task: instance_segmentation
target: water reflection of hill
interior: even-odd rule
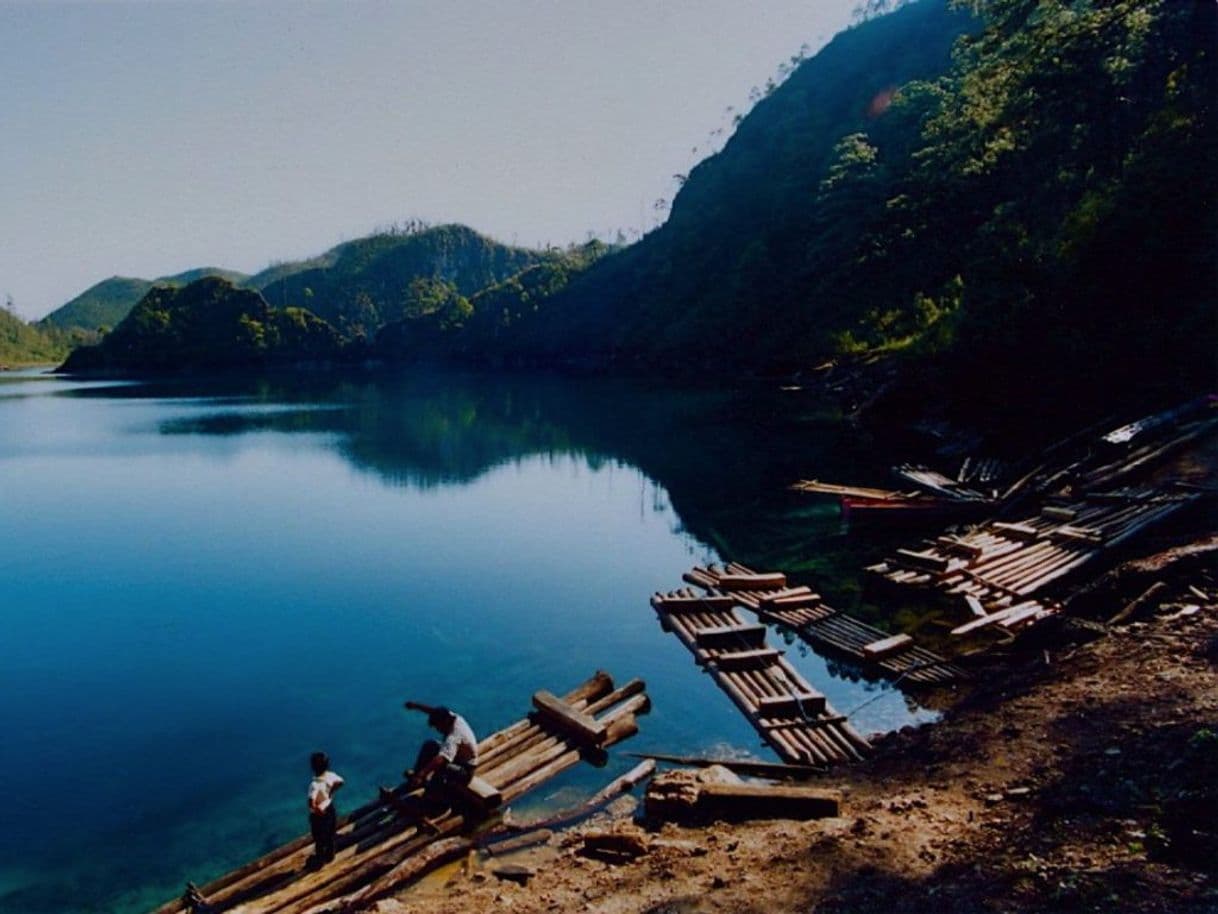
[[[876,461],[853,432],[804,394],[764,388],[680,389],[619,380],[562,378],[556,376],[413,374],[408,375],[170,381],[70,391],[71,396],[172,399],[182,403],[181,415],[159,426],[164,435],[235,435],[260,432],[331,435],[336,450],[355,466],[392,484],[422,488],[467,483],[498,466],[534,456],[577,457],[593,468],[614,460],[634,466],[665,489],[683,530],[721,554],[755,565],[803,571],[850,593],[859,562],[880,547],[843,537],[835,505],[789,494],[785,488],[799,477],[843,478],[865,482],[877,478]]]

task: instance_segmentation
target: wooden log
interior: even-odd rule
[[[952,629],[950,634],[954,636],[961,636],[982,628],[998,623],[1011,616],[1033,605],[1039,605],[1032,601],[1026,601],[1016,605],[987,615],[963,624]]]
[[[761,596],[758,600],[758,609],[765,610],[795,609],[818,605],[822,599],[820,595],[810,592],[806,594],[795,594],[775,596]]]
[[[759,648],[764,645],[767,630],[764,625],[739,623],[699,629],[694,632],[695,643],[700,648],[729,647],[742,647]]]
[[[464,856],[473,846],[473,841],[464,837],[454,837],[435,842],[400,863],[362,889],[336,900],[324,902],[314,908],[308,909],[304,914],[321,914],[326,911],[356,912],[366,908],[379,898],[403,886],[440,866]]]
[[[703,596],[657,595],[652,598],[652,604],[658,611],[666,613],[721,611],[731,610],[735,606],[737,601],[729,596],[711,595]]]
[[[720,589],[749,591],[756,590],[770,590],[786,587],[787,581],[786,575],[782,573],[732,573],[719,575],[717,585]]]
[[[1074,508],[1050,505],[1044,505],[1041,510],[1041,516],[1052,520],[1063,521],[1072,521],[1077,517],[1078,513]]]
[[[991,528],[1009,538],[1029,542],[1040,539],[1041,535],[1040,531],[1026,523],[1018,522],[1011,522],[995,521],[990,524]]]
[[[491,856],[511,853],[520,850],[546,843],[553,837],[554,831],[549,828],[538,827],[514,834],[504,834],[482,839],[479,843],[479,847]]]
[[[1157,581],[1151,585],[1142,593],[1109,619],[1107,625],[1114,625],[1121,624],[1134,616],[1147,610],[1152,600],[1166,592],[1168,587],[1164,581]]]
[[[876,661],[886,658],[892,655],[906,651],[914,645],[914,639],[907,634],[900,634],[868,643],[862,647],[861,651],[864,658],[869,660]]]
[[[584,746],[600,746],[605,740],[606,726],[585,713],[574,709],[546,690],[540,690],[533,695],[532,701],[538,715],[547,725],[572,736]]]
[[[748,650],[733,651],[716,655],[708,661],[723,670],[735,670],[768,665],[784,654],[781,650],[769,648],[761,648]]]
[[[454,784],[448,785],[463,799],[484,812],[494,810],[502,804],[502,795],[498,789],[481,778],[475,776],[466,784]]]
[[[717,759],[655,753],[627,753],[632,757],[665,762],[690,767],[703,767],[721,766],[738,774],[780,780],[792,779],[797,780],[807,779],[823,774],[825,769],[819,766],[797,765],[771,763],[748,760],[726,759]]]
[[[759,717],[781,717],[793,715],[815,716],[824,712],[826,704],[826,696],[813,692],[801,692],[792,694],[766,696],[757,699],[757,712]]]
[[[974,596],[966,595],[965,601],[971,613],[974,618],[984,618],[988,613],[980,600]]]
[[[897,548],[895,559],[900,564],[919,570],[937,573],[945,572],[948,568],[949,560],[930,551],[920,551],[902,548]]]

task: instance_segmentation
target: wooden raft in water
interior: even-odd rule
[[[1103,558],[1119,546],[1195,501],[1198,495],[1150,488],[1086,493],[1083,497],[1046,504],[1037,512],[1012,522],[992,520],[956,537],[942,536],[917,548],[898,549],[892,557],[865,570],[892,585],[933,589],[954,603],[969,605],[975,618],[954,630],[961,635],[993,624],[1007,630],[1025,627],[1061,611],[1060,604],[1038,597],[1041,591]]]
[[[307,870],[306,861],[314,849],[310,836],[303,836],[200,888],[212,911],[239,914],[312,914],[338,910],[357,891],[361,904],[373,900],[366,891],[374,882],[442,838],[462,832],[477,819],[458,805],[430,820],[430,827],[420,828],[419,820],[403,817],[379,798],[357,809],[339,821],[336,859],[317,870]],[[600,672],[561,699],[540,691],[534,697],[536,712],[479,742],[477,776],[497,792],[505,805],[582,760],[596,755],[637,732],[636,714],[646,713],[650,706],[643,681],[635,679],[616,689],[609,674]],[[189,914],[192,908],[181,899],[160,906],[153,914]],[[396,791],[398,803],[406,796],[403,786]]]
[[[871,746],[786,660],[782,651],[767,646],[765,625],[749,624],[734,610],[732,597],[701,596],[686,588],[666,594],[656,593],[650,601],[665,628],[674,632],[783,760],[793,764],[818,765],[861,759]]]
[[[831,607],[807,587],[785,587],[785,577],[781,586],[769,589],[736,589],[732,585],[751,578],[770,579],[770,575],[761,575],[738,563],[730,563],[725,569],[696,567],[684,575],[686,581],[706,590],[709,594],[726,597],[756,613],[761,620],[789,628],[814,647],[833,650],[863,665],[872,665],[900,679],[901,684],[930,686],[967,678],[967,672],[943,657],[917,644],[907,635],[893,636]]]

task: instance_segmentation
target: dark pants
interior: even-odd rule
[[[335,807],[332,802],[324,813],[310,813],[309,820],[317,858],[319,862],[327,862],[333,859],[335,855],[335,840],[337,825],[337,816]]]
[[[433,780],[438,783],[446,783],[464,785],[468,785],[474,774],[474,767],[468,763],[456,762],[447,762],[433,775]],[[428,740],[421,745],[413,770],[418,773],[439,754],[440,744],[435,740]]]

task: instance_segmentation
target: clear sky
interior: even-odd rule
[[[746,108],[748,95],[806,42],[814,52],[849,23],[856,0],[238,0],[89,0],[76,2],[0,0],[0,295],[11,294],[22,317],[38,318],[111,274],[152,278],[207,264],[253,272],[276,260],[299,259],[406,218],[465,223],[504,241],[534,246],[649,229],[658,217],[653,203],[674,193],[674,174],[684,173],[711,149],[711,131],[729,126],[727,107]]]

